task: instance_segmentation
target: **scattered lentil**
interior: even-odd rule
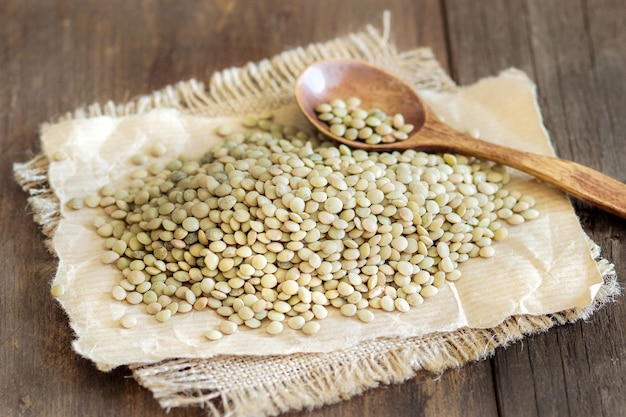
[[[50,291],[52,296],[55,297],[59,297],[63,295],[64,293],[64,288],[62,285],[58,284],[53,286],[52,286]]]
[[[97,207],[100,203],[100,197],[96,195],[91,195],[84,198],[84,204],[88,207],[93,208]]]
[[[155,315],[157,320],[161,322],[164,322],[170,319],[172,314],[171,310],[167,309],[165,309],[160,311]]]
[[[72,209],[74,210],[78,210],[82,209],[84,204],[83,199],[79,198],[72,198],[67,202],[67,206]]]
[[[301,329],[303,333],[309,335],[314,334],[319,332],[320,328],[320,324],[316,321],[309,321]]]
[[[220,339],[224,336],[223,335],[219,330],[214,330],[214,329],[206,332],[205,335],[206,338],[212,341],[215,341]]]
[[[279,334],[285,325],[311,335],[320,330],[318,321],[327,317],[329,304],[345,315],[367,323],[374,319],[373,309],[404,312],[436,295],[445,281],[456,281],[462,276],[458,266],[471,258],[495,256],[492,242],[507,238],[507,230],[498,220],[515,225],[539,217],[533,198],[503,189],[510,178],[503,167],[462,155],[432,154],[414,151],[375,153],[335,145],[262,116],[246,118],[244,125],[251,130],[243,134],[226,127],[216,130],[225,139],[196,160],[186,157],[135,171],[129,188],[102,187],[98,196],[85,197],[85,205],[104,211],[93,222],[107,249],[101,256],[102,263],[115,265],[122,273],[122,279],[111,291],[114,300],[146,304],[146,311],[162,323],[173,315],[210,308],[225,318],[218,329],[205,333],[211,341],[236,331],[239,325],[257,329],[267,320],[266,333]],[[412,129],[400,114],[388,117],[379,110],[361,110],[358,98],[319,105],[320,118],[343,124],[345,133],[367,140],[402,140]],[[156,143],[149,151],[154,156],[163,156],[166,147]]]
[[[281,333],[283,331],[284,325],[279,321],[271,321],[267,327],[265,331],[269,334],[274,335]]]
[[[150,154],[155,157],[159,157],[164,155],[167,151],[167,148],[161,143],[157,143],[153,144],[150,150]]]
[[[121,326],[127,329],[129,329],[137,325],[137,319],[135,316],[131,315],[125,315],[121,317],[119,322]]]
[[[148,158],[147,155],[143,154],[136,154],[131,157],[131,162],[136,165],[142,165],[146,163]]]
[[[227,335],[233,334],[237,329],[238,327],[237,323],[236,323],[232,321],[225,320],[220,323],[219,329],[222,334]]]
[[[55,151],[52,156],[52,159],[55,161],[61,161],[66,159],[67,158],[67,154],[65,152],[61,151]]]
[[[362,321],[363,322],[368,323],[374,320],[374,315],[372,311],[365,309],[361,309],[356,312],[358,319]]]

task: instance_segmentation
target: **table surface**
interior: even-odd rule
[[[49,281],[55,271],[55,259],[48,253],[23,192],[13,179],[11,163],[28,160],[39,151],[38,126],[57,115],[87,104],[112,100],[118,103],[190,77],[207,81],[214,71],[259,60],[298,46],[325,40],[363,29],[368,23],[381,27],[384,8],[392,13],[391,41],[401,50],[429,45],[456,82],[465,85],[510,67],[522,68],[536,82],[544,120],[558,154],[626,182],[626,8],[621,0],[529,0],[447,1],[305,0],[296,1],[176,0],[1,0],[0,5],[0,240],[0,364],[0,416],[200,416],[204,411],[193,407],[163,411],[150,393],[134,382],[127,367],[104,374],[71,350],[72,334],[65,315],[49,294]],[[422,372],[406,382],[372,389],[352,399],[311,412],[291,412],[284,416],[402,416],[406,415],[487,416],[626,416],[626,303],[620,297],[585,321],[559,327],[496,351],[494,357],[437,375]],[[602,248],[604,256],[615,263],[619,279],[626,280],[626,221],[574,200],[583,228]]]

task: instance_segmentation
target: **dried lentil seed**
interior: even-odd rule
[[[311,335],[319,332],[320,328],[320,324],[316,321],[307,321],[309,322],[305,323],[301,330],[302,330],[303,333],[307,335]]]
[[[57,285],[52,286],[50,291],[52,296],[55,297],[59,297],[63,295],[65,291],[63,286],[59,284],[55,284]]]
[[[249,320],[231,313],[229,322],[258,328],[262,319],[283,317],[326,318],[328,302],[343,310],[378,308],[402,311],[434,295],[444,280],[453,281],[461,277],[456,264],[492,251],[491,241],[506,238],[506,229],[497,224],[495,210],[510,209],[524,221],[537,217],[534,200],[518,193],[504,193],[500,187],[509,180],[505,172],[486,163],[471,165],[468,158],[446,154],[442,156],[413,152],[373,155],[362,151],[306,144],[300,151],[290,142],[310,139],[293,129],[272,123],[263,128],[271,133],[235,134],[206,155],[200,164],[185,158],[166,163],[168,184],[156,180],[164,165],[136,172],[131,191],[102,187],[99,205],[118,220],[97,219],[98,234],[110,240],[106,246],[120,258],[111,260],[121,269],[142,272],[122,281],[117,292],[121,300],[140,296],[160,322],[166,315],[208,307],[215,309],[239,305],[237,297],[250,296],[264,303],[267,310],[253,303],[236,308]],[[360,115],[352,108],[344,126],[359,119],[378,118],[377,129],[386,124],[400,130],[395,139],[402,139],[410,129],[379,114]],[[285,286],[284,274],[295,267],[300,273]],[[237,140],[259,141],[254,149]],[[130,267],[135,255],[146,261]],[[415,195],[414,200],[407,198],[407,191]],[[433,275],[419,268],[437,271]],[[394,278],[387,283],[384,274]],[[246,123],[261,126],[261,121]]]
[[[211,330],[210,330],[205,333],[205,337],[209,340],[214,341],[221,339],[223,336],[222,332],[221,332],[218,330],[213,329]]]
[[[127,329],[133,328],[137,324],[137,320],[135,316],[131,315],[125,315],[121,317],[119,322],[121,326]]]
[[[67,202],[67,206],[72,209],[74,210],[78,210],[82,209],[84,204],[83,199],[79,198],[72,198]]]
[[[267,333],[272,335],[276,335],[282,332],[284,327],[281,321],[271,321],[267,327],[266,330]]]

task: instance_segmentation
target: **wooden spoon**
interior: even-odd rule
[[[367,63],[351,59],[329,59],[312,64],[296,79],[295,94],[299,107],[307,118],[320,132],[333,139],[354,148],[359,148],[371,151],[387,151],[412,149],[430,152],[446,152],[464,154],[510,166],[551,184],[577,198],[626,219],[626,185],[595,170],[567,160],[522,151],[473,138],[446,125],[434,113],[420,98],[414,89],[393,75]],[[402,113],[406,122],[416,126],[408,139],[392,143],[368,144],[359,140],[351,140],[331,134],[328,124],[319,120],[315,111],[316,106],[336,98],[346,99],[350,97],[359,97],[362,102],[361,107],[368,109],[378,108],[389,114]]]

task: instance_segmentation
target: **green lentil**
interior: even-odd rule
[[[435,296],[438,292],[438,288],[432,285],[425,285],[420,292],[420,295],[424,298],[429,298]]]
[[[301,316],[295,316],[290,318],[287,322],[288,326],[294,330],[298,330],[302,329],[306,322],[304,318]]]
[[[131,157],[131,163],[135,165],[142,165],[146,163],[148,158],[147,155],[143,154],[136,154],[132,156]]]
[[[158,143],[156,143],[151,146],[150,150],[150,154],[155,157],[159,157],[164,155],[166,153],[167,149],[164,144]]]
[[[100,197],[96,195],[90,195],[84,198],[84,205],[88,207],[93,208],[98,207],[100,203]]]
[[[340,313],[346,317],[350,317],[354,316],[357,312],[357,307],[353,304],[346,303],[348,304],[343,304],[340,308]]]
[[[213,329],[206,332],[205,335],[206,338],[212,341],[215,341],[221,339],[223,336],[222,332]]]
[[[216,130],[217,134],[223,137],[226,137],[234,133],[234,129],[231,125],[227,124],[223,124],[219,126],[218,126]]]
[[[335,135],[351,140],[362,140],[369,144],[390,143],[400,140],[406,140],[413,129],[413,125],[405,123],[403,115],[399,114],[394,115],[391,119],[387,119],[386,115],[378,109],[366,110],[360,107],[361,100],[354,96],[346,100],[335,99],[328,103],[322,103],[315,107],[319,119],[330,124],[329,130]],[[347,105],[348,102],[360,104]]]
[[[115,262],[120,258],[120,254],[116,252],[111,250],[111,251],[104,252],[100,257],[101,261],[105,264],[111,264]]]
[[[512,225],[518,225],[524,223],[524,221],[527,219],[521,215],[516,213],[507,218],[508,223]]]
[[[387,295],[386,295],[380,299],[380,306],[383,310],[391,312],[395,309],[394,300],[393,298]]]
[[[314,321],[310,321],[305,324],[304,325],[301,330],[304,334],[311,335],[319,332],[320,328],[320,324],[318,322]]]
[[[133,305],[142,303],[143,301],[143,295],[138,292],[134,291],[127,293],[126,300],[129,304],[133,304]]]
[[[521,213],[521,214],[524,219],[527,220],[533,220],[539,217],[539,212],[535,209],[530,208],[525,210]]]
[[[52,158],[55,161],[61,161],[66,159],[67,158],[67,154],[65,152],[61,151],[57,151],[53,153]]]
[[[360,309],[362,310],[358,310],[356,314],[359,320],[363,322],[368,323],[374,320],[374,315],[372,311],[365,309]]]
[[[83,199],[79,198],[72,198],[67,202],[67,206],[71,209],[75,210],[79,210],[83,208],[84,202],[83,204]]]
[[[59,297],[63,295],[65,291],[63,286],[59,284],[55,284],[57,285],[52,286],[50,291],[52,296],[55,297]]]
[[[127,329],[129,329],[137,325],[137,319],[135,316],[131,315],[125,315],[121,317],[119,322],[121,326]]]
[[[510,179],[502,167],[456,155],[417,152],[369,153],[342,146],[335,147],[299,130],[257,117],[246,119],[244,124],[257,131],[238,133],[222,128],[223,141],[195,160],[186,156],[136,172],[129,188],[119,190],[107,185],[86,205],[104,212],[93,221],[99,236],[105,239],[102,261],[123,271],[120,283],[111,290],[114,300],[146,304],[146,311],[160,321],[167,321],[172,315],[212,308],[224,317],[219,334],[231,334],[241,325],[257,329],[266,320],[268,334],[279,334],[287,326],[307,334],[316,333],[329,308],[338,308],[342,315],[368,322],[374,319],[371,309],[404,312],[436,295],[444,282],[460,280],[459,264],[476,257],[490,257],[496,255],[491,243],[506,238],[507,232],[499,218],[515,225],[538,217],[534,199],[502,188]],[[320,116],[329,112],[334,126],[357,139],[360,134],[370,141],[398,140],[411,131],[401,116],[359,109],[360,101],[350,99],[319,107]]]
[[[146,312],[151,315],[155,315],[163,309],[161,308],[163,308],[161,304],[157,302],[153,302],[149,304],[148,304],[146,308]]]
[[[279,321],[271,321],[267,327],[266,330],[267,333],[272,335],[276,335],[282,332],[284,328],[284,325]]]

